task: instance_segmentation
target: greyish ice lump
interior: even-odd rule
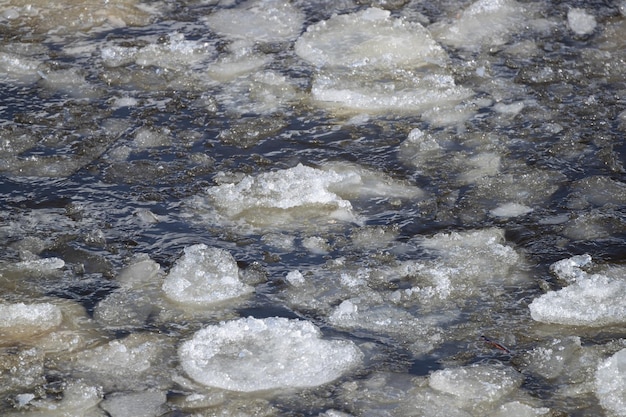
[[[276,317],[263,319],[249,317],[210,326],[199,331],[189,340],[182,344],[178,353],[183,368],[187,375],[197,382],[207,386],[233,391],[248,392],[285,389],[315,387],[335,380],[359,364],[362,358],[362,353],[352,341],[322,339],[320,330],[309,322]]]

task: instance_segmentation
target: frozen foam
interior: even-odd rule
[[[313,387],[333,381],[360,363],[363,354],[352,342],[346,341],[322,339],[320,330],[309,322],[282,318],[256,319],[251,317],[244,318],[207,327],[199,331],[179,348],[179,356],[184,370],[194,380],[205,385],[229,390],[247,392],[268,390]]]
[[[595,374],[595,392],[603,408],[617,416],[621,417],[626,416],[626,349],[622,349],[604,361],[599,365]]]
[[[577,257],[568,262],[561,262],[553,269],[572,284],[557,291],[551,291],[535,299],[529,306],[531,315],[534,320],[542,322],[570,325],[601,326],[626,323],[626,306],[623,302],[623,296],[626,292],[626,280],[619,278],[615,278],[600,274],[588,274],[576,267],[576,265],[584,265],[589,262],[587,257]]]
[[[233,298],[244,296],[252,292],[253,288],[239,281],[239,269],[235,260],[228,252],[223,249],[210,247],[204,244],[198,244],[184,248],[184,255],[178,260],[165,278],[162,288],[168,298],[179,303],[200,306],[213,304]]]

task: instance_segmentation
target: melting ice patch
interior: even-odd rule
[[[351,341],[329,340],[322,339],[320,330],[309,322],[282,318],[257,319],[250,317],[206,327],[198,332],[180,347],[179,354],[183,369],[194,380],[207,386],[235,391],[248,392],[268,390],[313,387],[333,381],[360,363],[363,354]]]
[[[192,215],[199,215],[201,223],[214,222],[221,224],[237,223],[247,229],[254,228],[264,228],[284,230],[292,230],[311,226],[318,227],[339,222],[361,222],[348,198],[355,198],[377,196],[386,197],[415,198],[422,196],[422,191],[418,188],[350,164],[337,164],[329,165],[323,169],[310,167],[300,164],[292,168],[263,173],[256,176],[247,175],[238,181],[208,188],[204,194],[195,197],[188,201],[188,207],[193,211]]]
[[[200,306],[214,304],[226,300],[246,295],[252,292],[253,288],[239,281],[239,269],[234,258],[224,249],[208,247],[202,243],[185,248],[183,256],[178,260],[165,279],[162,288],[168,298],[179,303]]]
[[[535,299],[529,306],[531,315],[534,320],[542,322],[568,325],[601,326],[626,323],[626,305],[623,300],[626,289],[626,281],[620,278],[599,274],[589,274],[579,268],[589,261],[582,257],[574,257],[571,262],[566,264],[561,261],[558,266],[552,268],[559,278],[571,283],[566,287],[557,291],[551,291]]]
[[[295,51],[302,58],[316,67],[312,90],[313,99],[323,106],[351,111],[385,112],[390,111],[425,111],[434,107],[452,107],[473,94],[470,90],[456,86],[452,77],[443,67],[448,59],[447,54],[432,38],[428,30],[419,24],[391,17],[390,12],[376,8],[370,8],[359,12],[336,16],[308,27],[306,32],[295,43]]]

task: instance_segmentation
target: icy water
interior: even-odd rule
[[[0,9],[0,414],[31,416],[559,416],[626,416],[626,273],[625,256],[626,3],[617,1],[291,1],[4,1]]]

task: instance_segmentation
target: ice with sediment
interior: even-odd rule
[[[314,168],[299,164],[292,168],[262,173],[256,176],[246,175],[237,181],[210,187],[203,193],[187,201],[189,215],[199,217],[200,223],[209,221],[224,224],[237,224],[245,229],[255,228],[289,230],[314,226],[318,228],[331,225],[338,222],[361,223],[360,217],[355,211],[349,199],[376,197],[419,198],[424,194],[419,188],[352,164],[330,164],[321,168]]]
[[[443,48],[434,41],[428,30],[420,24],[391,17],[390,12],[377,8],[369,8],[359,12],[334,16],[327,20],[311,25],[295,44],[295,53],[316,68],[311,91],[314,100],[322,106],[344,110],[361,112],[424,111],[434,107],[452,107],[472,95],[472,91],[455,85],[454,80],[444,67],[448,57]]]
[[[309,322],[276,317],[261,319],[249,317],[209,326],[197,332],[192,338],[181,345],[178,352],[183,369],[193,380],[207,386],[233,391],[248,392],[313,387],[333,381],[351,370],[361,362],[362,352],[352,341],[323,339],[320,330]]]
[[[171,300],[185,305],[206,306],[250,294],[254,289],[239,280],[239,269],[235,260],[229,252],[220,248],[209,247],[204,244],[197,244],[185,248],[183,256],[177,261],[164,280],[162,288],[167,297]]]
[[[562,261],[552,270],[560,277],[571,284],[557,291],[551,291],[535,299],[529,306],[531,316],[534,320],[542,322],[569,325],[578,325],[594,327],[626,323],[626,306],[623,302],[623,298],[626,293],[626,281],[620,276],[613,276],[601,274],[590,274],[579,268],[590,261],[585,257],[573,257],[570,262],[565,263]]]
[[[601,363],[598,367],[595,373],[595,393],[604,409],[617,416],[621,417],[626,416],[626,349],[622,349]]]

